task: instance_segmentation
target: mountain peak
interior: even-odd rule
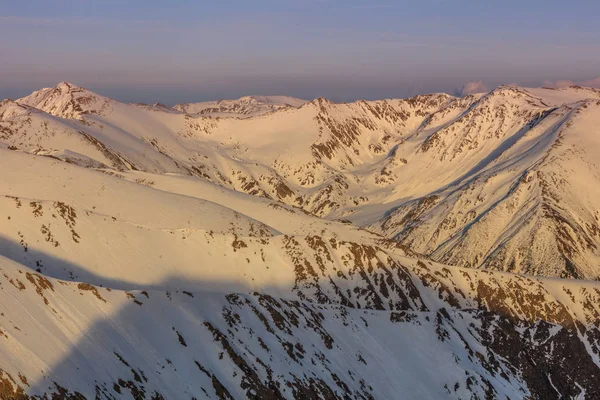
[[[62,92],[68,92],[73,89],[83,89],[83,88],[72,83],[66,81],[62,81],[57,84],[54,89],[60,90]]]
[[[16,100],[17,103],[36,108],[53,115],[65,118],[80,118],[82,114],[98,114],[104,111],[112,100],[97,94],[67,81],[59,82],[54,88],[44,88],[34,92],[27,96]]]
[[[316,98],[308,103],[306,104],[311,104],[316,106],[320,108],[322,108],[328,105],[334,104],[334,102],[324,97],[320,96]]]

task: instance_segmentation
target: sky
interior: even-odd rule
[[[497,1],[451,0],[370,0],[212,0],[0,0],[0,98],[17,98],[43,87],[51,87],[62,81],[68,81],[122,101],[177,103],[254,95],[287,95],[310,99],[321,96],[337,101],[402,97],[428,92],[467,93],[489,89],[502,84],[518,84],[524,86],[560,86],[583,83],[600,86],[600,1],[508,0]]]

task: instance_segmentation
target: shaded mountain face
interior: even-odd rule
[[[599,398],[600,394],[600,284],[590,281],[523,276],[505,271],[569,278],[598,277],[598,171],[600,92],[574,87],[559,90],[501,87],[487,94],[457,98],[439,93],[407,99],[336,104],[322,98],[247,116],[192,112],[163,106],[122,104],[66,82],[19,100],[0,102],[0,242],[0,399],[32,399],[325,398],[330,399]]]
[[[343,305],[331,298],[298,299],[290,292],[283,298],[265,294],[269,289],[251,294],[224,294],[156,287],[140,290],[121,290],[56,280],[30,271],[6,259],[1,259],[2,285],[3,315],[0,391],[5,398],[28,398],[19,394],[65,398],[135,399],[200,398],[373,398],[458,399],[471,398],[554,399],[574,397],[595,399],[598,395],[598,314],[599,288],[597,284],[543,280],[432,265],[390,255],[396,261],[385,268],[345,270],[347,276],[366,275],[354,280],[364,283],[382,276],[389,291],[374,290],[384,301],[384,309],[365,301],[362,307]],[[387,308],[387,300],[401,293],[409,301]],[[363,256],[366,263],[374,263],[386,253],[379,249],[375,256]],[[401,291],[393,293],[393,282],[404,282]],[[307,281],[300,274],[299,281],[313,285],[318,279]],[[340,288],[348,285],[338,278]],[[331,254],[352,254],[339,250]],[[166,287],[178,283],[164,281]]]

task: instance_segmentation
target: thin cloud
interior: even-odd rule
[[[600,77],[588,80],[577,81],[569,80],[561,80],[551,81],[547,80],[543,82],[543,87],[556,88],[564,88],[574,86],[580,86],[587,87],[600,88]]]
[[[398,8],[399,6],[395,4],[373,4],[369,5],[358,5],[350,6],[350,8],[355,9],[361,9],[365,10],[372,9],[387,9]]]
[[[73,26],[86,26],[91,24],[100,26],[113,25],[123,25],[127,24],[144,25],[172,24],[172,21],[154,20],[124,19],[89,17],[77,16],[69,17],[47,18],[8,16],[0,16],[0,22],[10,23],[15,25],[36,26],[56,27]]]
[[[57,20],[53,19],[43,18],[31,18],[12,16],[0,16],[0,22],[4,22],[9,23],[20,25],[39,26],[49,26],[56,25]]]
[[[477,81],[469,82],[462,87],[459,92],[461,96],[464,96],[472,94],[479,93],[487,92],[488,90],[487,86],[480,80],[481,81]]]

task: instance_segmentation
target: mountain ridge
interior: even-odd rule
[[[483,207],[472,208],[475,217],[453,216],[451,223],[468,230],[463,234],[452,227],[456,245],[444,248],[441,241],[425,245],[415,242],[440,234],[448,223],[440,218],[436,227],[426,228],[410,211],[416,198],[426,203],[440,195],[449,196],[451,186],[458,185],[463,198],[465,188],[482,188],[502,165],[508,180],[500,191],[507,195],[526,170],[532,170],[544,154],[557,153],[555,144],[564,141],[565,133],[579,115],[591,113],[600,94],[598,90],[575,87],[559,89],[529,89],[503,85],[488,93],[457,98],[442,94],[421,95],[413,98],[337,103],[319,98],[295,108],[287,107],[242,119],[217,116],[178,114],[162,107],[142,108],[109,100],[71,84],[63,83],[54,88],[44,89],[16,102],[31,107],[35,105],[59,118],[57,128],[90,143],[84,147],[64,144],[65,150],[42,149],[45,154],[92,166],[107,166],[122,171],[134,169],[154,173],[179,173],[197,176],[238,191],[274,199],[329,219],[353,220],[359,225],[396,239],[437,260],[463,265],[559,276],[598,277],[594,228],[598,222],[579,213],[595,214],[593,204],[581,204],[582,209],[569,217],[559,208],[540,214],[575,222],[557,225],[541,222],[551,231],[544,245],[556,254],[549,260],[542,261],[518,243],[510,250],[498,240],[509,232],[499,230],[496,237],[477,253],[478,244],[469,243],[468,231],[477,227],[472,221],[483,217]],[[588,244],[561,243],[557,232],[564,228],[584,235]],[[566,197],[562,189],[541,182],[546,198]],[[560,138],[552,133],[552,124],[561,119],[566,117]],[[480,198],[468,200],[487,203],[499,196],[480,192]],[[405,232],[394,231],[395,220],[401,222]],[[545,204],[549,203],[531,193],[531,200]],[[45,139],[35,138],[36,153]],[[13,141],[7,145],[19,148],[22,143]],[[594,157],[590,156],[583,164],[592,165]],[[437,207],[420,216],[428,218]],[[407,241],[407,233],[420,235]],[[77,96],[82,96],[84,105],[77,103]],[[551,264],[541,270],[539,264]],[[73,128],[72,123],[84,124]]]
[[[600,117],[600,99],[581,99],[597,93],[579,89],[551,92],[503,87],[489,94],[458,97],[436,94],[404,99],[335,104],[325,99],[248,118],[187,114],[162,107],[125,104],[67,85],[38,92],[25,100],[0,102],[0,169],[6,171],[0,189],[0,397],[10,399],[44,399],[295,398],[355,399],[414,398],[594,399],[600,395],[600,283],[580,278],[595,278],[595,248],[599,236],[597,190],[586,187],[598,177],[595,155],[600,143],[593,131]],[[510,269],[512,253],[525,257],[521,267]],[[482,266],[467,263],[483,253],[491,262]],[[527,259],[527,251],[542,258]]]

